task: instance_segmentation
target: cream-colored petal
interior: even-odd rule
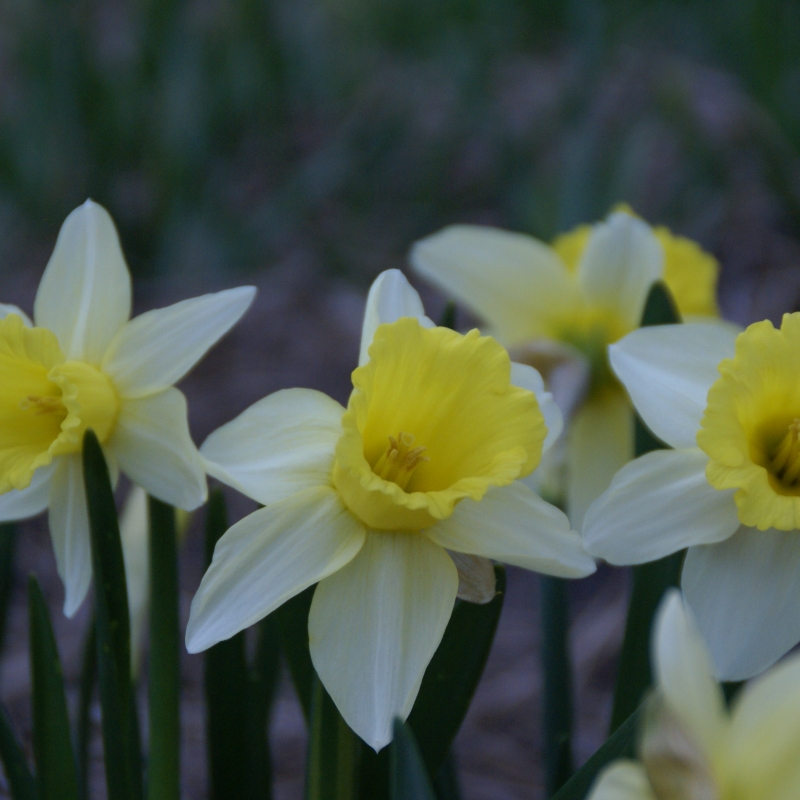
[[[457,595],[459,599],[478,604],[485,604],[491,601],[496,595],[496,577],[491,560],[482,557],[454,551],[447,551],[457,569],[459,582]]]
[[[29,486],[23,490],[12,490],[0,495],[0,522],[11,521],[26,519],[38,515],[47,509],[49,503],[50,487],[52,477],[57,465],[57,461],[35,470]]]
[[[590,800],[657,800],[651,788],[643,767],[637,762],[629,760],[618,760],[609,765],[601,772],[587,797]]]
[[[593,503],[585,517],[583,531],[584,543],[591,553],[613,564],[623,565],[649,562],[694,545],[715,543],[731,537],[740,525],[733,497],[735,490],[716,491],[708,482],[704,473],[709,458],[697,448],[689,450],[651,452],[626,465],[615,476],[609,489]]]
[[[35,323],[54,332],[67,359],[83,360],[99,365],[108,345],[129,318],[131,310],[131,281],[114,224],[109,214],[102,206],[88,200],[68,216],[61,228],[55,248],[40,283],[34,305]]]
[[[543,446],[543,453],[548,451],[563,431],[563,416],[551,393],[545,390],[544,382],[541,375],[535,368],[522,363],[512,362],[511,367],[511,383],[515,386],[532,392],[536,397],[547,426],[547,433]]]
[[[741,797],[777,800],[796,800],[800,795],[800,656],[794,655],[743,689],[735,702],[728,753],[727,769],[731,775],[731,784],[736,786]]]
[[[252,405],[236,418],[210,435],[201,447],[207,473],[265,505],[278,501],[306,488],[330,484],[336,443],[342,433],[341,422],[344,408],[323,393],[307,389],[289,389],[276,392]]]
[[[571,529],[567,517],[558,509],[542,500],[534,491],[518,480],[509,486],[491,489],[479,503],[465,498],[456,508],[453,514],[425,531],[431,539],[449,550],[483,556],[546,574],[562,577],[583,577],[595,571],[594,559],[584,550],[580,536]]]
[[[133,676],[138,675],[147,628],[149,609],[150,583],[149,511],[147,494],[141,487],[133,486],[126,499],[119,518],[120,534],[126,579],[130,622],[131,667]]]
[[[711,657],[690,613],[686,608],[680,592],[673,588],[663,597],[653,624],[653,651],[652,660],[655,679],[667,705],[689,737],[701,748],[707,762],[712,758],[724,736],[726,717],[724,698],[715,680]]]
[[[114,432],[106,445],[116,458],[122,471],[151,495],[165,502],[186,510],[193,510],[205,502],[207,492],[204,465],[190,435],[188,427],[186,398],[178,389],[172,388],[138,400],[123,400]]]
[[[627,399],[621,391],[598,398],[589,398],[575,415],[566,434],[566,503],[568,515],[574,529],[581,531],[584,517],[589,507],[609,486],[615,474],[633,458],[633,422],[632,411]]]
[[[26,313],[14,305],[0,303],[0,320],[12,314],[19,316],[27,327],[32,327],[32,322]]]
[[[365,538],[365,529],[344,506],[332,488],[318,487],[300,492],[267,508],[254,512],[231,527],[217,543],[212,561],[192,602],[186,637],[187,650],[192,653],[202,651],[257,622],[300,591],[345,567],[361,549]]]
[[[578,265],[578,275],[579,281],[590,303],[615,310],[629,327],[637,327],[640,322],[648,292],[653,283],[662,276],[664,259],[663,248],[650,227],[643,221],[627,213],[616,212],[609,215],[606,221],[593,226],[592,233]]]
[[[92,572],[89,522],[84,483],[82,459],[81,453],[59,457],[50,484],[49,513],[49,525],[56,561],[57,569],[65,588],[64,614],[69,618],[74,615],[84,600],[89,588]]]
[[[684,564],[682,582],[684,594],[712,655],[718,680],[743,680],[761,673],[800,641],[800,539],[796,531],[784,532],[774,530],[762,531],[742,526],[732,537],[718,544],[690,548]]]
[[[103,358],[102,369],[113,378],[116,387],[122,396],[128,398],[144,397],[174,385],[203,357],[208,350],[238,322],[253,301],[256,291],[254,287],[244,286],[182,301],[168,307],[147,312],[126,323],[113,339]]]
[[[488,227],[469,225],[453,225],[415,243],[410,254],[410,263],[418,273],[486,320],[504,344],[514,344],[547,332],[550,321],[574,308],[579,302],[578,290],[561,259],[551,247],[529,236]]]
[[[375,279],[368,293],[363,321],[359,360],[359,367],[369,360],[369,350],[375,331],[379,325],[393,322],[403,317],[412,317],[417,319],[423,327],[434,327],[434,323],[425,315],[423,304],[418,294],[399,269],[391,269],[383,272]]]
[[[719,377],[718,365],[722,360],[733,356],[737,329],[731,325],[707,324],[681,324],[649,327],[636,330],[609,347],[609,358],[614,371],[625,386],[637,410],[647,425],[661,439],[674,448],[696,447],[696,433],[706,406],[708,390]]]
[[[369,532],[361,552],[346,566],[321,582],[315,592],[309,617],[309,634],[311,657],[319,677],[348,725],[376,751],[391,742],[393,718],[407,718],[415,700],[426,668],[439,644],[452,612],[458,586],[458,573],[448,554],[419,533]]]

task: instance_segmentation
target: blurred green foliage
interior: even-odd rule
[[[261,267],[298,250],[364,281],[403,253],[411,240],[455,219],[501,223],[548,237],[567,226],[602,215],[615,200],[628,199],[652,217],[681,226],[730,182],[732,152],[754,151],[770,186],[785,205],[792,228],[800,228],[795,156],[800,146],[800,3],[783,0],[673,0],[667,3],[632,0],[128,0],[9,0],[0,6],[0,210],[26,222],[38,236],[50,237],[67,213],[89,195],[107,206],[119,223],[134,272]],[[714,93],[697,98],[698,72],[705,64],[731,71],[755,102],[739,104],[742,119],[720,135]],[[677,148],[675,175],[652,187],[651,172]],[[630,71],[650,73],[644,91],[631,88]]]

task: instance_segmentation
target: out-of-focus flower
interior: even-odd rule
[[[610,348],[611,363],[650,430],[676,450],[651,453],[625,466],[587,514],[583,537],[590,552],[615,564],[643,563],[688,547],[681,586],[712,652],[719,678],[733,680],[758,675],[800,640],[800,445],[797,438],[800,425],[800,314],[787,314],[777,331],[769,321],[755,323],[739,334],[731,327],[690,324],[640,329]]]
[[[588,800],[792,800],[800,796],[800,660],[794,656],[748,686],[737,697],[729,714],[722,692],[714,680],[709,655],[690,615],[686,612],[679,593],[674,589],[663,601],[655,626],[653,663],[657,686],[653,695],[647,701],[644,726],[639,745],[639,761],[626,760],[614,762],[599,777]]]
[[[256,622],[306,587],[318,582],[309,617],[310,654],[321,680],[350,727],[377,750],[390,741],[392,718],[410,713],[425,670],[440,641],[455,601],[460,578],[449,551],[500,560],[553,575],[578,578],[595,570],[564,514],[544,501],[518,479],[532,471],[560,428],[560,414],[533,367],[513,364],[499,343],[474,331],[465,335],[434,326],[425,316],[418,296],[398,271],[381,274],[371,290],[365,315],[360,366],[353,372],[353,391],[346,409],[320,392],[300,389],[280,391],[259,402],[209,437],[201,449],[211,474],[267,506],[237,523],[221,538],[192,605],[187,634],[188,651],[198,652]]]
[[[715,316],[716,261],[691,241],[671,235],[665,228],[652,228],[630,212],[614,211],[603,223],[583,226],[557,239],[551,247],[531,237],[487,227],[454,225],[416,243],[410,253],[411,264],[420,274],[478,314],[490,327],[489,332],[508,348],[514,357],[539,368],[568,421],[564,458],[566,507],[574,526],[579,528],[588,505],[607,488],[615,472],[633,457],[631,405],[608,365],[607,347],[639,325],[649,289],[659,279],[665,280],[683,317]]]
[[[244,313],[253,299],[255,288],[243,287],[191,299],[129,320],[131,309],[130,278],[111,217],[102,207],[89,200],[67,217],[39,287],[34,306],[35,326],[18,307],[0,306],[0,520],[29,517],[49,508],[49,523],[59,573],[65,585],[65,615],[73,615],[86,595],[91,576],[88,521],[80,451],[85,430],[93,429],[103,448],[113,480],[119,468],[156,498],[189,510],[201,505],[207,496],[203,463],[189,435],[185,396],[173,386]]]

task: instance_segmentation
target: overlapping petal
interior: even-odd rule
[[[504,344],[514,344],[545,333],[551,321],[579,305],[578,291],[564,264],[552,248],[528,236],[488,227],[469,225],[453,225],[416,243],[410,252],[410,262],[418,273],[468,306],[487,321]]]
[[[51,464],[37,469],[34,473],[29,486],[22,490],[13,490],[0,495],[0,521],[11,521],[20,520],[35,516],[47,509],[49,503],[50,483],[58,462],[51,462]]]
[[[131,310],[131,289],[130,278],[113,221],[106,210],[90,199],[69,215],[62,226],[54,251],[41,280],[34,304],[34,318],[37,326],[45,327],[54,332],[67,359],[76,359],[99,365],[108,345],[129,318]]]
[[[64,614],[68,617],[73,617],[83,601],[89,588],[92,573],[89,524],[81,455],[73,454],[57,459],[50,486],[49,511],[49,525],[58,571],[65,588]]]
[[[586,548],[596,556],[616,565],[645,563],[678,551],[688,546],[719,542],[733,535],[740,526],[733,497],[734,491],[718,491],[709,484],[705,476],[708,457],[698,448],[690,450],[656,451],[641,457],[623,467],[614,478],[609,489],[591,507],[585,518],[583,535]]]
[[[626,388],[641,417],[656,436],[674,448],[696,447],[696,439],[710,387],[719,377],[718,366],[721,360],[733,356],[738,329],[732,325],[695,323],[689,324],[646,327],[634,331],[609,348],[610,362],[615,372]]]
[[[797,532],[760,531],[742,526],[735,535],[716,545],[690,548],[685,561],[682,578],[683,591],[713,658],[719,680],[743,680],[761,673],[800,641],[800,539]]]
[[[321,392],[305,389],[289,389],[276,392],[252,405],[236,418],[210,435],[201,447],[207,473],[265,505],[281,500],[303,489],[330,484],[336,443],[342,432],[341,419],[345,409],[338,403]]]
[[[534,368],[522,363],[511,362],[511,381],[512,385],[525,389],[534,393],[536,397],[547,426],[547,434],[542,447],[542,453],[547,452],[561,434],[563,430],[563,416],[551,393],[545,390],[544,382],[540,373]]]
[[[14,314],[21,318],[26,326],[31,327],[32,323],[28,315],[16,306],[11,304],[6,304],[0,303],[0,319],[2,319],[9,315]]]
[[[645,771],[642,765],[637,762],[629,760],[620,760],[614,762],[601,773],[588,796],[589,800],[657,800],[651,788]]]
[[[246,312],[253,300],[256,291],[254,287],[243,286],[182,301],[168,307],[147,312],[124,325],[114,338],[103,358],[102,369],[112,377],[119,392],[126,398],[144,397],[176,384],[203,356]]]
[[[378,751],[391,740],[393,717],[406,718],[414,703],[426,668],[440,642],[453,608],[458,586],[457,570],[446,552],[419,533],[370,532],[361,551],[347,566],[320,582],[315,592],[309,617],[309,634],[311,654],[316,671],[348,725],[372,747]]]
[[[355,557],[364,543],[365,529],[343,505],[334,491],[328,487],[315,487],[301,492],[247,516],[227,531],[217,544],[212,562],[193,600],[186,635],[188,652],[199,652],[253,624],[299,592],[342,568]]]
[[[412,317],[418,320],[423,327],[433,327],[434,323],[425,315],[423,304],[419,295],[400,271],[395,268],[381,273],[373,283],[368,294],[362,327],[359,361],[359,366],[363,366],[369,359],[369,351],[376,329],[382,324],[393,322],[403,317]]]
[[[431,539],[447,549],[491,558],[546,574],[562,577],[583,577],[596,571],[594,560],[584,549],[580,536],[570,529],[570,523],[564,513],[543,500],[529,487],[518,481],[508,486],[492,488],[479,503],[466,499],[461,502],[450,517],[440,521],[425,532]]]
[[[171,388],[154,395],[122,403],[115,429],[107,444],[123,472],[150,494],[170,504],[186,510],[193,510],[205,501],[207,494],[205,472],[202,460],[191,438],[188,427],[186,398],[178,389]]]
[[[654,282],[662,276],[664,260],[663,248],[650,227],[643,221],[625,212],[617,212],[609,215],[606,220],[593,226],[591,235],[578,265],[578,278],[589,302],[598,306],[616,310],[622,320],[632,329],[639,325],[648,291]]]

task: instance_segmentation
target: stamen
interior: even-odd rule
[[[44,396],[30,395],[20,402],[20,408],[23,410],[33,410],[35,415],[38,416],[59,411],[64,409],[63,401],[58,397],[52,396]]]
[[[786,486],[791,486],[795,484],[800,476],[800,419],[796,418],[789,426],[788,430],[772,459],[770,466],[778,479]]]
[[[387,449],[374,466],[373,470],[377,475],[385,480],[394,482],[405,489],[415,468],[422,462],[427,462],[431,459],[424,454],[427,448],[422,446],[414,447],[415,439],[414,434],[400,432],[397,438],[389,436],[389,444]]]

